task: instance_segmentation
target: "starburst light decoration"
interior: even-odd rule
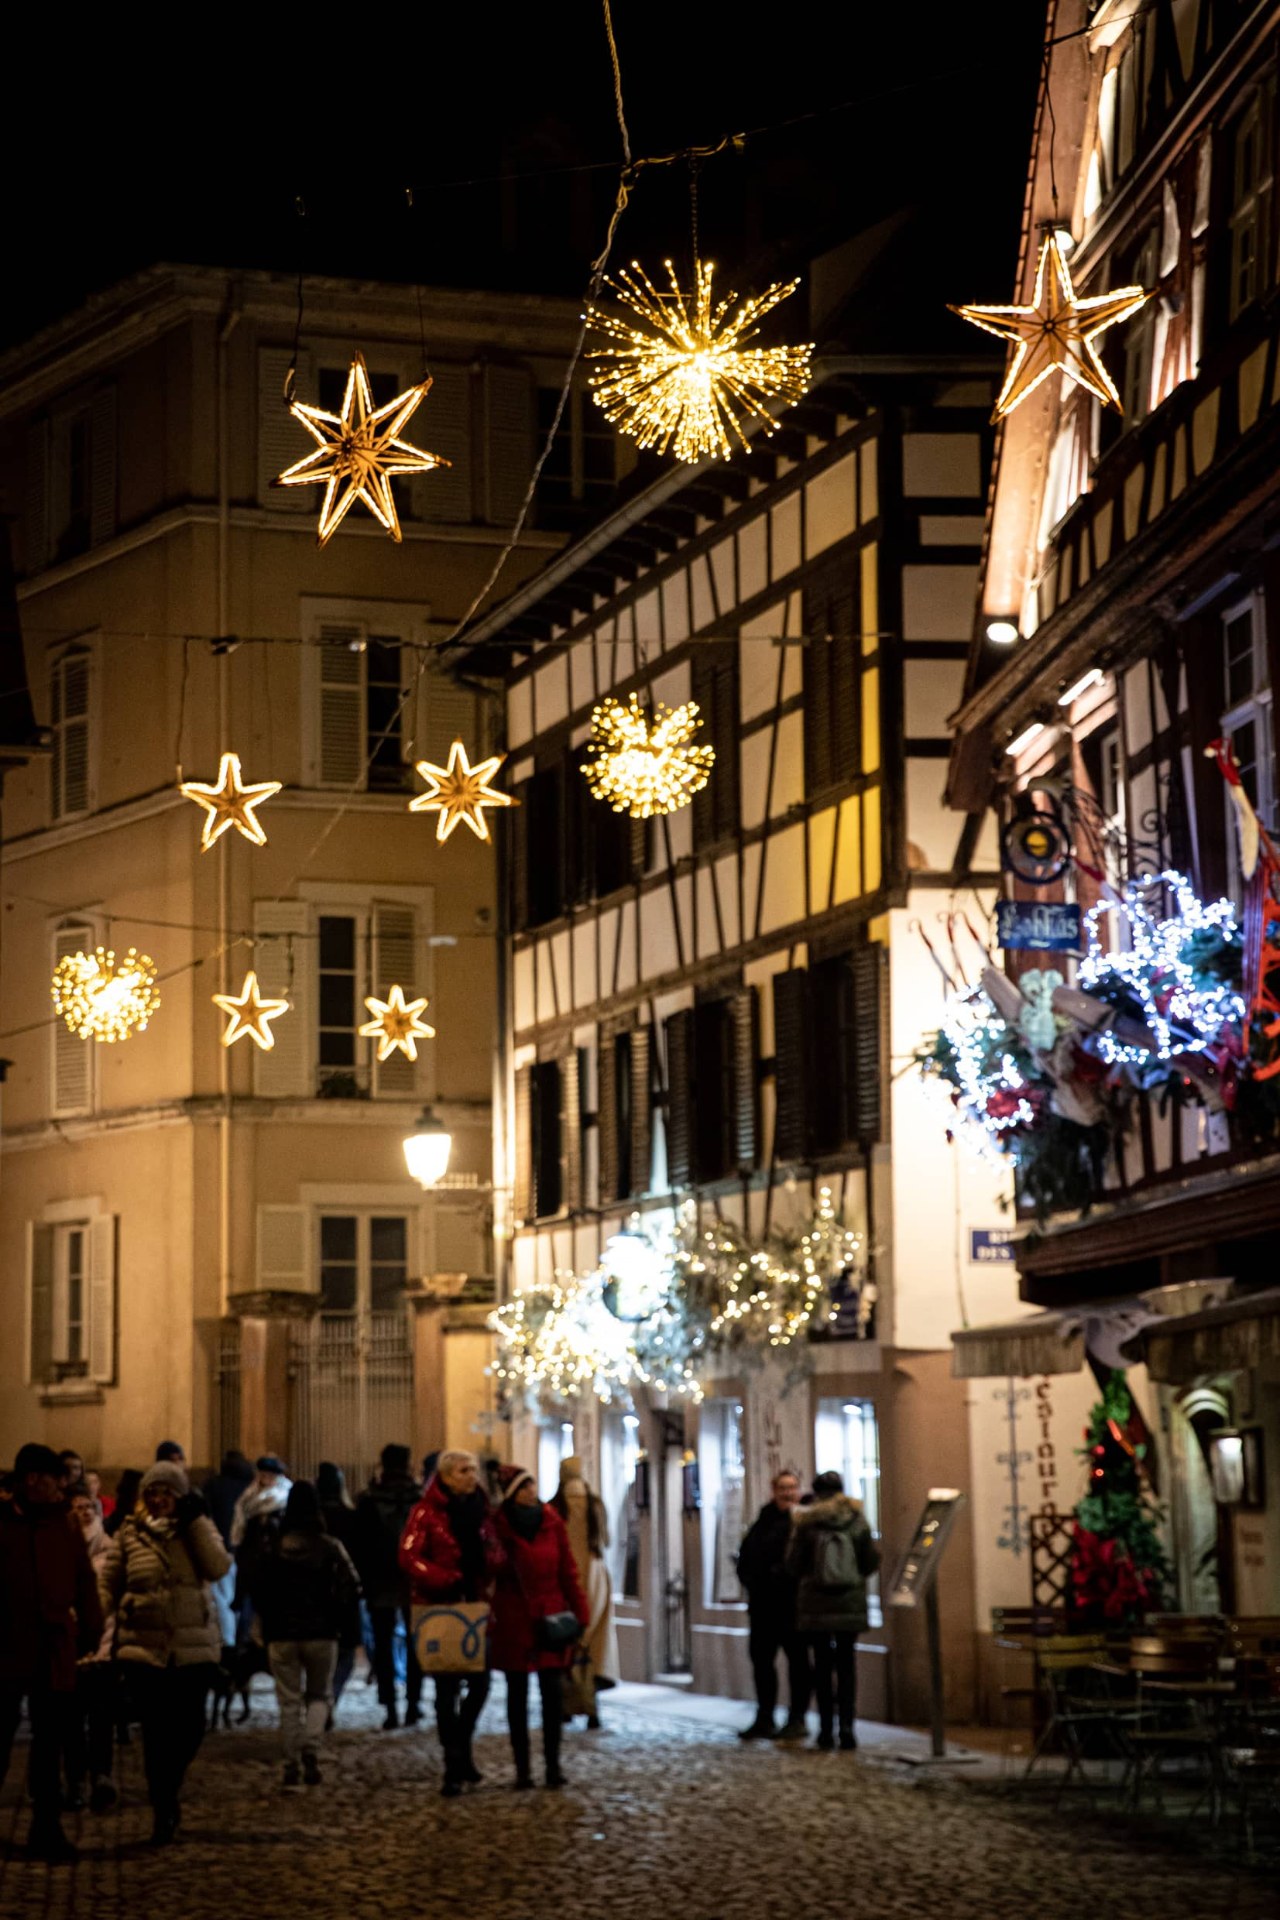
[[[812,344],[767,348],[747,346],[768,313],[795,290],[799,281],[772,284],[760,294],[741,299],[732,291],[712,304],[713,264],[695,261],[693,293],[686,298],[670,260],[665,261],[671,292],[659,293],[637,262],[606,282],[626,312],[619,314],[589,306],[586,319],[610,342],[587,355],[602,364],[589,376],[593,397],[615,427],[635,438],[642,448],[673,449],[676,459],[693,464],[707,457],[729,459],[737,449],[751,450],[745,425],[752,422],[769,434],[776,423],[765,401],[794,405],[809,387]]]
[[[591,738],[582,770],[594,797],[607,803],[614,810],[640,820],[671,813],[683,807],[707,784],[716,756],[710,744],[692,744],[701,726],[698,704],[690,701],[672,709],[659,702],[650,717],[633,691],[625,705],[609,696],[592,711]]]
[[[221,1043],[227,1048],[246,1035],[262,1050],[272,1050],[276,1039],[269,1023],[288,1012],[291,1006],[287,999],[263,999],[259,994],[256,973],[252,970],[247,973],[240,996],[217,994],[210,997],[229,1017]]]
[[[402,431],[433,385],[429,376],[375,410],[365,357],[357,351],[350,369],[341,410],[338,414],[294,400],[288,409],[317,443],[317,449],[276,477],[272,485],[295,486],[323,483],[326,488],[319,519],[318,544],[323,548],[358,499],[397,543],[403,539],[391,485],[392,476],[426,472],[451,463],[400,438]]]
[[[994,408],[994,419],[1009,414],[1057,369],[1108,406],[1122,412],[1119,396],[1094,344],[1104,331],[1135,313],[1152,295],[1140,286],[1129,286],[1085,298],[1077,297],[1058,239],[1051,233],[1043,242],[1038,259],[1033,299],[1030,305],[951,305],[951,310],[995,336],[1015,343],[1015,352]]]
[[[55,1009],[72,1033],[82,1038],[113,1043],[145,1030],[151,1017],[161,1005],[156,983],[156,962],[132,946],[118,961],[114,950],[98,946],[92,953],[81,951],[62,957],[54,971],[51,988]]]
[[[443,768],[424,760],[416,763],[416,770],[428,783],[428,791],[415,797],[408,805],[411,812],[438,812],[436,835],[438,842],[445,842],[459,824],[464,822],[480,839],[488,841],[490,834],[483,812],[487,808],[504,808],[519,804],[512,795],[493,788],[490,784],[506,756],[499,753],[472,765],[462,740],[455,739],[450,748],[447,766]]]
[[[359,1035],[378,1039],[377,1060],[381,1064],[396,1050],[402,1051],[411,1062],[417,1059],[417,1038],[436,1038],[436,1030],[420,1018],[429,1004],[427,996],[406,1002],[401,985],[392,984],[385,1001],[371,996],[365,998],[365,1006],[374,1017],[359,1028]]]
[[[277,781],[243,784],[240,757],[230,751],[221,756],[217,783],[186,782],[179,785],[180,793],[206,810],[201,843],[202,851],[207,851],[232,826],[257,846],[265,845],[267,837],[256,816],[256,808],[281,790],[282,783]]]

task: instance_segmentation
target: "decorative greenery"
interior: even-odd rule
[[[1070,1611],[1084,1628],[1139,1625],[1145,1613],[1159,1607],[1172,1573],[1160,1535],[1161,1512],[1151,1498],[1141,1467],[1147,1447],[1136,1435],[1135,1409],[1122,1372],[1113,1371],[1092,1411],[1081,1455],[1088,1465],[1088,1485],[1075,1510],[1072,1547]]]

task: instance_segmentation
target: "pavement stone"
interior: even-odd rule
[[[889,1757],[913,1743],[901,1730],[863,1727],[857,1755],[738,1742],[741,1706],[624,1687],[603,1701],[603,1732],[568,1731],[563,1760],[571,1784],[562,1792],[512,1793],[501,1679],[495,1680],[475,1756],[487,1780],[455,1802],[440,1800],[438,1747],[429,1726],[383,1735],[373,1693],[358,1681],[344,1698],[323,1755],[324,1783],[306,1791],[282,1790],[272,1696],[260,1681],[250,1724],[209,1736],[187,1781],[182,1844],[152,1853],[137,1742],[120,1755],[121,1807],[110,1816],[67,1819],[83,1851],[78,1864],[54,1869],[25,1860],[16,1844],[27,1828],[16,1757],[0,1813],[0,1920],[403,1920],[845,1920],[1060,1920],[1121,1910],[1191,1920],[1275,1920],[1274,1876],[1196,1854],[1182,1829],[1140,1839],[1103,1812],[1052,1812],[1048,1800],[1000,1795],[990,1765],[949,1773],[905,1766]]]

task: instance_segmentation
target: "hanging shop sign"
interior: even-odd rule
[[[1077,904],[1007,900],[997,904],[997,935],[999,948],[1010,951],[1076,952],[1081,948],[1081,909]]]

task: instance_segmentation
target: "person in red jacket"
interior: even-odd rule
[[[486,1497],[479,1484],[480,1469],[475,1454],[459,1450],[442,1451],[432,1477],[408,1519],[399,1547],[400,1565],[409,1578],[413,1603],[429,1605],[451,1600],[481,1601],[489,1598],[501,1557]],[[489,1690],[488,1671],[471,1675],[435,1674],[436,1723],[446,1763],[441,1793],[446,1797],[457,1797],[464,1783],[478,1784],[483,1778],[473,1762],[472,1745],[476,1724]]]
[[[572,1658],[573,1644],[556,1647],[548,1643],[542,1623],[554,1614],[574,1614],[582,1631],[589,1625],[590,1608],[581,1584],[565,1524],[555,1509],[541,1501],[530,1472],[510,1464],[498,1472],[501,1501],[496,1518],[497,1535],[505,1556],[495,1589],[490,1663],[506,1675],[508,1725],[516,1768],[516,1788],[531,1788],[527,1682],[532,1671],[539,1675],[546,1785],[554,1789],[566,1784],[559,1763],[562,1716],[562,1676]]]

